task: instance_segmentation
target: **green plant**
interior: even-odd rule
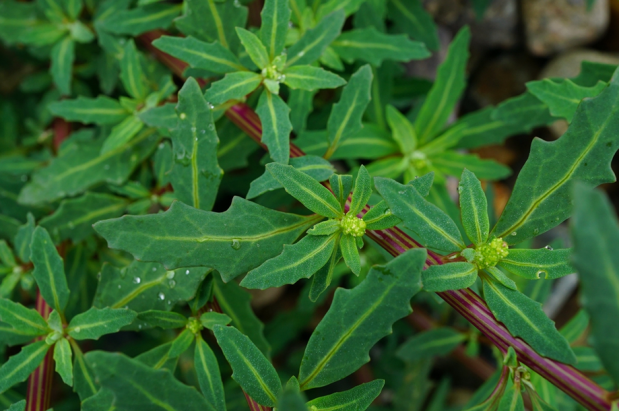
[[[265,0],[259,28],[248,25],[248,2],[196,0],[175,4],[160,2],[49,0],[30,3],[0,2],[0,37],[12,53],[37,68],[22,80],[18,93],[0,101],[2,115],[0,149],[0,351],[0,403],[14,410],[50,408],[52,369],[62,378],[58,407],[83,409],[286,410],[366,410],[386,386],[393,399],[380,401],[383,409],[419,409],[429,393],[432,357],[452,352],[486,381],[461,408],[523,410],[525,393],[533,409],[568,408],[610,409],[618,382],[618,333],[618,305],[617,224],[608,203],[593,187],[616,179],[610,165],[618,147],[618,69],[614,66],[584,62],[578,78],[531,81],[525,94],[447,122],[465,88],[469,33],[466,27],[457,34],[433,84],[401,76],[397,62],[426,58],[439,45],[434,24],[419,2]],[[568,131],[554,143],[536,139],[503,213],[497,218],[491,204],[492,186],[482,181],[505,178],[510,172],[507,167],[462,151],[502,141],[562,117],[569,122]],[[576,271],[581,275],[584,308],[559,331],[541,308],[555,279]],[[272,316],[256,316],[248,290],[278,288],[291,284]],[[570,218],[574,249],[554,245],[535,249],[531,241]],[[451,383],[444,378],[429,399],[429,409],[446,409]],[[457,207],[446,188],[447,176],[460,176]],[[471,323],[449,322],[444,301]],[[371,378],[353,382],[350,377],[362,372],[373,355]],[[395,77],[406,86],[404,96],[391,93]],[[497,349],[486,359],[479,356],[486,343]],[[591,347],[580,339],[590,324]],[[424,329],[413,334],[404,318]],[[168,27],[187,37],[161,31]],[[596,371],[595,382],[583,373]],[[475,2],[478,14],[486,2]],[[269,154],[258,153],[255,141]]]

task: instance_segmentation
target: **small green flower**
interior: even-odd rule
[[[203,327],[200,321],[196,318],[190,318],[187,323],[186,328],[190,330],[193,334],[196,334],[200,332],[203,328]]]
[[[490,267],[496,266],[498,262],[509,255],[508,244],[501,238],[494,238],[488,243],[481,245],[476,248],[473,261],[481,270]]]
[[[347,235],[351,235],[355,237],[360,237],[364,235],[366,228],[366,224],[363,219],[349,213],[341,220],[340,225],[342,229],[343,234]]]

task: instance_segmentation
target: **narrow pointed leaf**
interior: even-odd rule
[[[164,52],[188,63],[193,68],[203,69],[214,73],[223,74],[236,71],[242,71],[247,70],[230,50],[223,46],[219,42],[207,43],[190,36],[186,37],[163,36],[151,43],[156,47]]]
[[[267,49],[269,55],[271,60],[280,54],[284,48],[291,12],[288,0],[266,0],[261,12],[261,18],[260,39]]]
[[[280,163],[287,164],[289,160],[289,136],[292,130],[292,125],[289,119],[290,108],[279,96],[271,93],[266,88],[260,96],[256,112],[260,119],[262,127],[262,132],[261,141],[269,148],[269,154],[273,160]]]
[[[170,371],[162,369],[157,370],[149,367],[137,360],[131,359],[120,353],[111,353],[99,351],[93,351],[85,355],[86,360],[92,368],[97,379],[101,386],[112,393],[113,405],[114,409],[123,410],[210,410],[209,406],[205,400],[195,388],[184,385],[175,378]]]
[[[311,302],[316,302],[319,298],[330,286],[336,267],[342,256],[340,248],[335,247],[330,258],[327,262],[312,278],[312,282],[309,294],[309,298]]]
[[[440,327],[416,334],[415,336],[409,339],[397,349],[396,356],[401,359],[407,362],[411,362],[435,356],[440,356],[447,355],[459,345],[467,339],[467,335],[448,327]]]
[[[135,36],[156,29],[164,29],[168,27],[179,14],[181,10],[181,5],[162,3],[156,4],[149,4],[129,10],[123,10],[114,14],[114,18],[109,18],[104,20],[102,26],[106,31],[117,34],[125,34]]]
[[[166,132],[169,132],[177,126],[177,116],[175,110],[176,103],[167,103],[166,104],[149,108],[145,110],[140,111],[137,115],[142,122],[148,126],[167,129]]]
[[[136,317],[136,312],[126,309],[110,309],[112,308],[99,309],[93,307],[87,311],[74,317],[68,325],[67,332],[71,337],[78,340],[91,339],[95,340],[104,335],[117,332],[124,326],[131,324]]]
[[[281,383],[277,373],[269,361],[252,342],[249,338],[233,327],[216,326],[214,332],[220,347],[233,370],[232,378],[238,383],[246,393],[261,405],[268,406],[274,406],[278,395],[281,390]]]
[[[212,330],[216,325],[220,325],[224,326],[229,324],[231,322],[231,318],[225,314],[221,313],[213,312],[205,312],[200,317],[200,323],[206,328]]]
[[[43,360],[49,348],[44,339],[23,347],[20,352],[14,355],[0,367],[0,393],[2,393],[16,384],[25,381],[32,371],[36,369]]]
[[[370,90],[372,79],[372,71],[369,65],[364,65],[352,75],[347,84],[343,89],[339,102],[334,105],[329,117],[327,127],[329,147],[325,157],[329,158],[344,140],[359,131],[362,127],[361,119],[366,108],[370,100]]]
[[[169,351],[168,356],[172,358],[177,358],[183,354],[190,347],[192,343],[195,339],[195,334],[191,330],[186,328],[173,340]]]
[[[223,279],[227,281],[258,266],[266,260],[280,253],[284,244],[293,242],[302,233],[318,221],[314,216],[306,217],[271,210],[240,198],[235,197],[230,208],[226,212],[218,213],[197,210],[180,202],[174,202],[167,212],[154,215],[140,216],[129,216],[96,223],[93,228],[107,240],[110,247],[124,250],[132,254],[139,260],[160,262],[169,269],[182,267],[203,266],[218,270]],[[248,220],[254,223],[248,225]]]
[[[196,343],[194,358],[194,364],[196,371],[200,388],[203,395],[212,410],[217,411],[222,411],[226,409],[223,384],[218,363],[216,358],[212,350],[202,338],[198,336]]]
[[[564,118],[570,123],[580,102],[585,98],[590,98],[599,94],[608,84],[600,81],[595,85],[591,87],[578,86],[569,79],[565,79],[559,82],[554,81],[550,79],[542,79],[544,80],[529,82],[526,84],[528,91],[549,107],[550,115]]]
[[[30,262],[30,244],[32,239],[32,235],[36,226],[34,217],[30,211],[27,215],[26,223],[20,226],[15,236],[14,241],[14,249],[20,259],[24,262]]]
[[[213,83],[204,95],[207,102],[213,105],[216,105],[224,103],[229,100],[238,100],[242,99],[248,94],[256,89],[262,81],[262,75],[245,71],[241,72],[235,72],[226,74],[224,78]]]
[[[464,168],[458,188],[459,194],[459,201],[461,212],[461,220],[466,233],[475,246],[486,242],[488,238],[489,228],[489,221],[487,213],[487,199],[479,181],[473,173]]]
[[[411,153],[416,148],[417,140],[415,130],[407,118],[395,108],[391,105],[386,106],[386,113],[387,121],[390,127],[394,139],[398,144],[402,153],[407,154]]]
[[[396,179],[403,175],[403,174],[410,164],[406,158],[398,156],[394,156],[392,157],[388,157],[374,161],[366,166],[371,176],[376,177],[383,177]]]
[[[172,134],[173,149],[176,160],[170,174],[170,178],[176,197],[187,204],[197,209],[210,210],[214,203],[223,173],[217,162],[217,150],[219,143],[212,117],[212,112],[208,104],[203,97],[199,86],[195,79],[189,78],[178,94],[179,102],[176,108],[178,116],[178,123]]]
[[[432,17],[424,8],[420,0],[390,0],[388,8],[389,15],[400,30],[399,31],[409,34],[413,39],[421,41],[425,44],[428,49],[436,51],[439,47],[439,40],[438,31]]]
[[[345,80],[339,76],[321,68],[305,65],[289,67],[284,73],[285,78],[284,83],[292,89],[301,89],[311,91],[319,89],[325,89],[336,88],[345,84]]]
[[[340,249],[346,265],[349,267],[354,274],[359,275],[361,270],[361,266],[359,254],[358,249],[356,243],[356,238],[350,235],[343,235],[340,239]]]
[[[314,236],[329,235],[333,234],[341,229],[340,221],[333,219],[321,222],[315,225],[310,229],[309,229],[307,233]]]
[[[0,319],[2,322],[2,333],[10,326],[28,336],[33,337],[40,336],[48,332],[49,328],[46,322],[40,314],[35,309],[29,309],[18,303],[4,298],[0,298]]]
[[[76,99],[54,102],[49,105],[49,110],[55,115],[63,118],[69,121],[76,121],[87,124],[92,123],[100,125],[115,124],[127,117],[130,113],[115,100],[101,95],[96,98],[88,98],[80,96]]]
[[[541,304],[530,299],[518,291],[509,288],[489,279],[484,279],[483,285],[484,297],[495,317],[506,326],[513,336],[521,338],[533,347],[532,348],[542,355],[566,363],[571,364],[576,362],[575,356],[564,337],[557,330],[553,323],[542,310]]]
[[[575,272],[569,261],[569,256],[572,251],[571,249],[566,249],[550,250],[543,248],[538,250],[520,249],[510,249],[508,256],[500,261],[498,266],[514,274],[530,279],[555,279]]]
[[[575,210],[571,224],[574,246],[573,263],[579,274],[584,307],[591,317],[591,333],[592,345],[617,386],[619,360],[618,347],[619,303],[618,228],[617,215],[603,193],[587,188],[582,184],[578,184],[574,190]]]
[[[40,221],[40,225],[44,227],[56,236],[61,240],[70,239],[75,243],[82,241],[94,232],[91,225],[101,220],[120,216],[127,207],[127,203],[126,199],[106,194],[88,192],[81,197],[63,200],[60,205],[52,215],[47,216]]]
[[[237,26],[236,30],[238,37],[249,56],[259,69],[263,69],[270,65],[271,59],[265,46],[257,35],[247,30]]]
[[[330,177],[330,186],[336,198],[339,202],[342,208],[344,207],[352,188],[353,181],[352,176],[348,175],[343,175],[335,174]]]
[[[55,364],[55,370],[61,377],[64,383],[70,386],[73,386],[73,374],[72,353],[69,341],[65,338],[62,338],[54,344],[53,356]]]
[[[308,278],[318,271],[329,259],[339,237],[338,232],[328,236],[307,236],[293,245],[284,245],[283,253],[267,261],[257,268],[249,272],[240,285],[246,288],[255,289],[266,289],[270,287],[278,287],[287,284],[293,284],[303,278]]]
[[[321,19],[315,27],[306,31],[299,41],[289,48],[288,52],[287,67],[290,66],[315,63],[326,49],[340,33],[345,19],[345,13],[341,10],[337,10]]]
[[[506,388],[499,401],[498,410],[509,411],[524,411],[525,409],[521,392],[520,385],[516,382],[508,382]]]
[[[309,176],[302,172],[297,170],[291,166],[284,165],[276,163],[271,163],[266,166],[267,170],[278,180],[289,194],[294,197],[312,211],[322,216],[333,218],[337,218],[342,216],[341,206],[331,192]]]
[[[63,95],[69,95],[71,92],[71,85],[74,57],[75,59],[75,43],[71,37],[67,36],[53,47],[51,53],[51,64],[50,71],[55,85]]]
[[[457,226],[448,215],[436,206],[425,200],[413,186],[400,184],[392,180],[383,178],[377,178],[374,183],[377,189],[389,206],[393,214],[401,219],[408,228],[416,233],[424,245],[445,253],[459,251],[465,248],[460,232]]]
[[[386,202],[382,200],[371,208],[363,217],[363,219],[366,224],[366,230],[378,230],[392,227],[402,222],[401,220],[392,214]]]
[[[426,254],[422,249],[406,251],[386,265],[373,267],[364,281],[352,290],[337,289],[330,309],[316,328],[309,340],[300,368],[299,380],[303,390],[324,386],[343,378],[352,373],[369,360],[368,351],[377,341],[391,332],[391,325],[397,320],[411,313],[410,300],[421,288],[420,273]]]
[[[194,297],[201,282],[210,270],[203,267],[187,267],[180,269],[167,271],[160,263],[134,261],[127,267],[120,270],[110,265],[104,265],[101,272],[101,276],[93,303],[95,307],[102,308],[109,307],[114,309],[121,308],[128,308],[137,312],[141,312],[149,310],[171,310],[174,305],[180,302],[186,302]]]
[[[102,155],[106,154],[123,146],[133,139],[144,127],[142,120],[137,116],[131,115],[114,127],[102,146],[101,153]]]
[[[478,179],[489,180],[498,180],[506,177],[511,174],[511,169],[493,160],[487,159],[482,159],[475,155],[458,153],[453,151],[446,151],[446,152],[435,154],[429,157],[434,169],[446,175],[458,176],[462,174],[463,170],[467,169],[473,173]]]
[[[50,306],[60,313],[63,313],[69,298],[69,291],[65,275],[63,263],[47,231],[42,227],[37,227],[33,234],[31,246],[31,259],[34,265],[34,269],[32,273],[36,281],[42,296]]]
[[[450,45],[446,58],[437,71],[437,77],[415,121],[414,126],[420,144],[429,142],[444,126],[466,86],[465,73],[466,65],[469,54],[468,50],[470,38],[470,32],[468,28],[462,28]]]
[[[434,265],[430,267],[422,272],[422,281],[424,286],[424,290],[431,292],[441,292],[449,290],[455,290],[467,288],[474,284],[478,276],[478,269],[474,264],[467,262],[455,262],[441,265]]]
[[[139,329],[158,327],[164,329],[176,329],[185,327],[188,321],[186,317],[178,313],[158,310],[148,310],[137,315],[136,321],[143,326]]]
[[[370,382],[359,385],[349,390],[341,392],[337,392],[332,394],[314,399],[306,403],[309,410],[318,411],[365,411],[370,405],[379,395],[384,385],[385,381],[381,379],[377,379]]]
[[[232,320],[231,325],[248,337],[259,349],[265,356],[269,356],[270,351],[270,347],[263,333],[264,325],[257,317],[250,304],[252,297],[250,293],[242,288],[235,282],[224,283],[221,279],[215,276],[213,293],[223,312],[229,315]]]
[[[378,31],[373,27],[368,27],[363,29],[356,29],[348,31],[337,38],[331,45],[334,49],[343,60],[350,62],[357,60],[368,62],[374,66],[378,66],[385,60],[402,61],[400,62],[423,59],[430,56],[430,53],[423,43],[410,40],[406,35],[395,35],[385,34]]]
[[[511,126],[518,125],[523,132],[528,132],[534,128],[550,124],[558,119],[550,115],[548,106],[531,93],[527,92],[523,94],[506,100],[497,106],[492,113],[491,118],[496,121],[501,121]]]
[[[573,182],[578,179],[593,187],[602,183],[615,181],[615,176],[610,166],[611,160],[618,148],[618,74],[617,70],[610,85],[595,98],[585,100],[581,103],[567,132],[558,140],[551,142],[535,139],[532,145],[529,158],[520,172],[511,196],[498,222],[492,232],[495,236],[504,238],[509,244],[516,244],[542,233],[558,225],[571,214],[571,190]],[[559,163],[556,159],[563,159]],[[545,176],[544,180],[538,177]]]
[[[78,395],[82,401],[95,395],[99,390],[100,386],[95,381],[92,369],[88,366],[84,358],[84,356],[76,342],[72,340],[72,344],[74,356],[73,372],[74,380],[74,390]]]
[[[351,198],[351,202],[349,208],[349,213],[356,216],[367,204],[372,194],[372,180],[366,168],[362,165],[359,170]]]
[[[120,63],[121,71],[120,78],[123,85],[127,92],[135,99],[141,100],[146,97],[148,91],[146,83],[146,76],[142,69],[139,52],[137,50],[134,41],[130,39],[125,46],[123,56]]]

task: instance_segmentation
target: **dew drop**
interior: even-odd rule
[[[138,329],[142,329],[142,324],[139,324],[138,327]]]
[[[301,51],[296,55],[300,57],[301,57],[305,55],[305,53],[303,50]]]
[[[232,239],[231,246],[233,249],[238,250],[240,249],[241,245],[239,239]]]
[[[133,279],[133,283],[136,284],[140,284],[141,280],[140,277],[136,277]]]
[[[537,270],[536,276],[539,280],[541,277],[541,275],[545,275],[545,279],[547,278],[548,274],[547,272],[543,270],[539,270],[538,272]]]
[[[515,232],[513,232],[512,231],[511,236],[516,236],[517,234],[516,230]]]
[[[118,286],[118,289],[121,289],[122,287],[122,286],[120,283]]]
[[[401,191],[397,192],[401,195],[404,195],[405,193],[404,189],[403,191]]]
[[[197,129],[196,127],[192,127],[191,129],[192,133],[194,133],[198,130]]]
[[[206,130],[202,129],[200,131],[201,134],[206,134]]]
[[[79,327],[75,327],[74,330],[76,333],[80,333],[81,329],[81,327],[77,326]]]
[[[551,251],[553,250],[553,247],[549,246],[551,245],[546,245],[544,248]]]
[[[158,269],[156,267],[152,267],[152,271],[154,272]]]
[[[173,271],[167,271],[166,276],[167,279],[173,279],[175,275],[175,272]]]
[[[172,289],[176,286],[176,282],[173,280],[169,280],[168,284],[171,289]]]
[[[165,296],[161,291],[158,295],[159,299],[163,301],[165,298]]]
[[[179,116],[180,119],[182,120],[186,119],[187,116],[186,113],[180,113]]]
[[[190,270],[186,270],[185,274],[188,275],[190,274]]]

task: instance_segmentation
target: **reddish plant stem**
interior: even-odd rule
[[[26,411],[42,411],[50,409],[51,397],[51,388],[54,369],[53,350],[48,350],[47,354],[39,366],[30,375],[28,379],[26,402]],[[53,309],[44,300],[39,292],[37,292],[36,307],[37,312],[46,320]],[[45,335],[34,339],[37,341],[45,339]]]
[[[521,339],[513,337],[504,325],[495,319],[485,302],[471,288],[437,293],[442,298],[484,334],[496,346],[504,353],[509,347],[513,347],[520,362],[526,365],[590,410],[609,410],[611,406],[608,392],[573,367],[540,355]],[[367,235],[392,255],[397,256],[410,249],[423,247],[397,227],[389,229],[368,231]],[[230,107],[226,112],[226,116],[236,125],[265,149],[265,145],[261,142],[262,128],[258,116],[250,107],[243,103],[239,103]],[[187,64],[166,54],[152,46],[151,42],[165,33],[161,31],[147,33],[139,37],[148,49],[178,75],[182,76]],[[425,267],[442,264],[444,258],[428,250]],[[299,157],[304,155],[303,151],[293,144],[290,144],[290,157]],[[360,213],[360,217],[369,210],[369,205]]]

